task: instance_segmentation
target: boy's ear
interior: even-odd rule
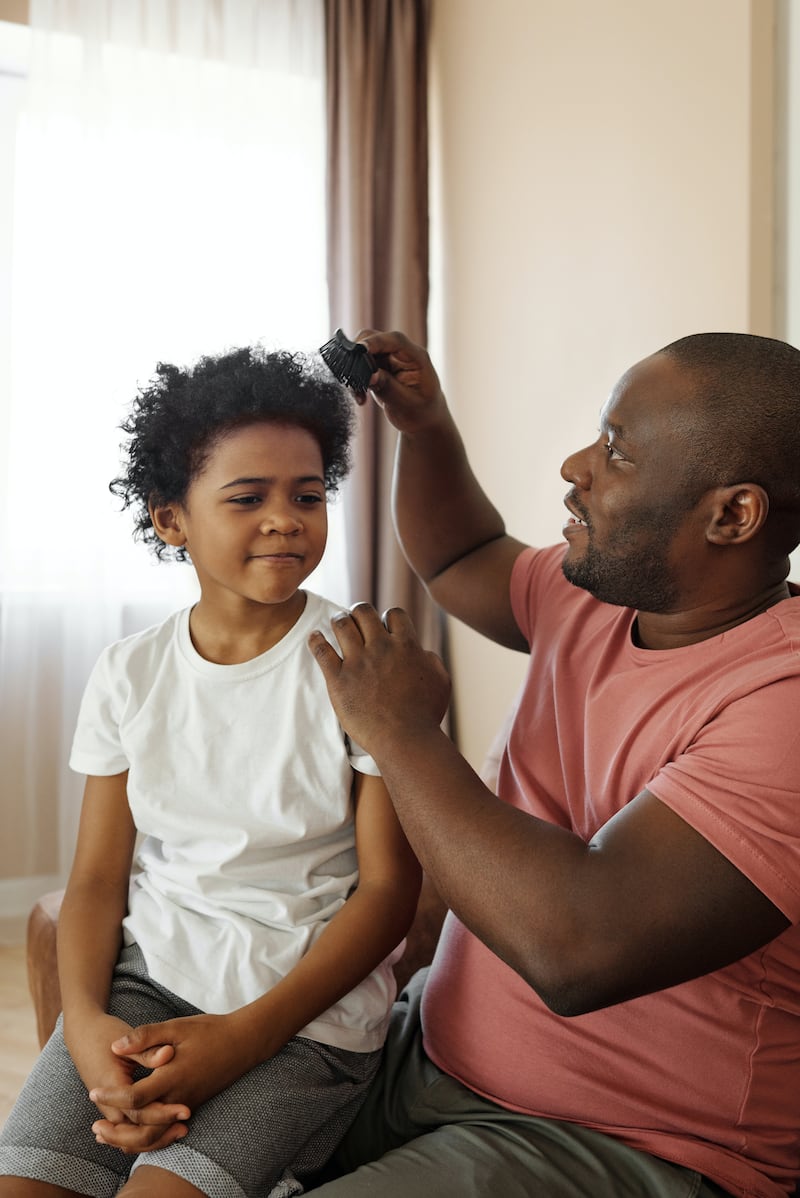
[[[165,544],[176,547],[180,547],[186,545],[186,535],[182,529],[181,508],[177,503],[161,505],[151,503],[148,503],[148,509],[154,530],[158,536]]]
[[[769,511],[769,498],[763,487],[752,482],[717,488],[714,492],[712,510],[706,532],[708,540],[715,544],[722,545],[749,541],[764,527]]]

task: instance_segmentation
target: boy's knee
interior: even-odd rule
[[[205,1192],[200,1190],[186,1180],[167,1170],[152,1166],[144,1165],[134,1171],[125,1185],[119,1192],[118,1198],[206,1198]]]

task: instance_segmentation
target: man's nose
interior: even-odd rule
[[[562,464],[560,472],[563,479],[582,490],[590,490],[592,478],[591,463],[591,454],[592,446],[588,446],[575,452],[567,457]]]

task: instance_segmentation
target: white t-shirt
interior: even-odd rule
[[[330,635],[330,618],[340,608],[309,592],[304,612],[289,633],[268,652],[242,664],[222,665],[207,661],[193,649],[187,608],[161,624],[110,646],[100,656],[84,693],[69,765],[76,771],[105,777],[128,769],[128,799],[140,840],[132,875],[124,938],[141,946],[152,978],[203,1011],[225,1014],[259,997],[289,972],[344,903],[357,881],[352,799],[353,769],[377,776],[376,763],[346,737],[331,707],[323,677],[305,642],[315,627]],[[391,966],[403,948],[397,950],[346,997],[302,1030],[301,1035],[346,1049],[369,1052],[382,1044],[396,987]]]

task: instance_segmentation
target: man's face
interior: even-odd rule
[[[672,612],[681,602],[683,572],[689,561],[688,550],[697,545],[697,528],[691,516],[696,500],[687,487],[687,460],[692,451],[690,429],[691,391],[686,372],[671,358],[657,354],[632,367],[619,382],[601,412],[600,436],[593,444],[567,458],[562,467],[562,477],[573,485],[564,502],[572,515],[562,530],[568,543],[562,567],[566,579],[603,601],[649,612]]]

